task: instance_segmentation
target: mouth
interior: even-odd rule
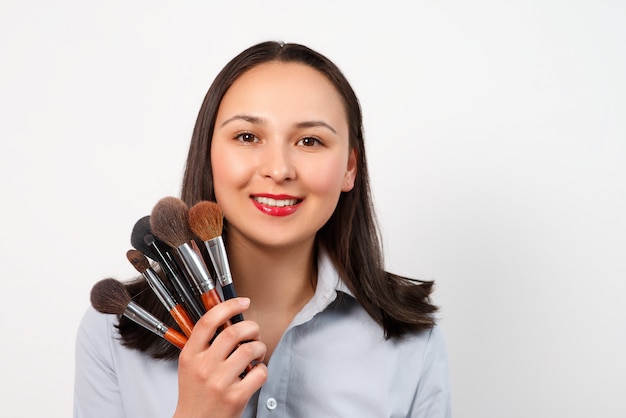
[[[250,197],[255,207],[263,213],[275,217],[285,217],[293,214],[299,209],[303,200],[290,195],[251,195]]]
[[[275,207],[281,207],[292,206],[296,205],[302,201],[302,199],[292,198],[294,197],[284,198],[274,198],[263,196],[250,196],[254,201],[266,206]]]

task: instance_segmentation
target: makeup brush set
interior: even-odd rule
[[[158,201],[151,213],[136,222],[131,235],[131,244],[134,248],[126,253],[128,260],[143,277],[183,332],[182,334],[164,323],[132,300],[123,282],[110,278],[101,280],[94,285],[91,291],[91,304],[98,312],[122,315],[180,348],[182,348],[190,335],[196,321],[206,312],[222,301],[236,296],[224,243],[222,238],[223,218],[222,212],[217,203],[210,201],[201,201],[190,207],[181,199],[174,197],[165,197]],[[220,293],[195,239],[204,243],[220,289]],[[230,319],[224,326],[243,320],[242,314]],[[151,267],[150,259],[159,265],[161,274]]]

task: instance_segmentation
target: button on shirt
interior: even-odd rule
[[[447,358],[444,340],[439,327],[413,334],[398,340],[385,340],[383,331],[361,307],[341,280],[327,255],[322,254],[318,263],[318,280],[315,295],[296,316],[283,335],[268,364],[268,380],[249,402],[242,417],[415,417],[428,418],[451,417]],[[177,401],[177,362],[154,360],[136,350],[127,349],[120,344],[114,325],[117,319],[114,315],[104,315],[89,309],[82,321],[77,337],[74,417],[172,417]]]

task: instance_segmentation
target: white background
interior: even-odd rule
[[[626,2],[605,0],[363,2],[330,0],[301,3],[288,1],[173,2],[159,1],[3,1],[0,5],[0,176],[1,181],[0,316],[4,330],[0,350],[2,416],[11,417],[66,417],[72,414],[74,336],[94,283],[105,276],[124,278],[136,275],[125,256],[134,222],[148,213],[159,198],[178,194],[187,146],[199,105],[213,77],[229,59],[249,45],[269,39],[303,43],[326,54],[343,69],[362,101],[374,196],[385,240],[388,267],[395,272],[438,282],[435,298],[449,346],[455,417],[626,417],[626,121]]]

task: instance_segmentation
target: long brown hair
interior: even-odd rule
[[[386,272],[384,268],[381,239],[372,202],[364,143],[361,108],[357,97],[347,79],[335,64],[324,56],[303,45],[270,41],[257,44],[245,50],[230,61],[217,76],[205,96],[196,121],[188,154],[182,186],[181,198],[190,206],[201,200],[215,200],[210,152],[214,126],[220,103],[226,92],[241,75],[255,66],[272,61],[301,63],[316,69],[331,81],[343,99],[349,125],[349,142],[357,157],[356,183],[351,191],[342,193],[334,213],[317,234],[317,243],[327,251],[339,273],[358,301],[368,313],[383,329],[386,338],[399,338],[408,333],[431,328],[436,323],[433,314],[437,309],[429,300],[434,282],[412,280]],[[120,328],[124,341],[129,342],[132,338]],[[158,358],[158,348],[152,355]]]

